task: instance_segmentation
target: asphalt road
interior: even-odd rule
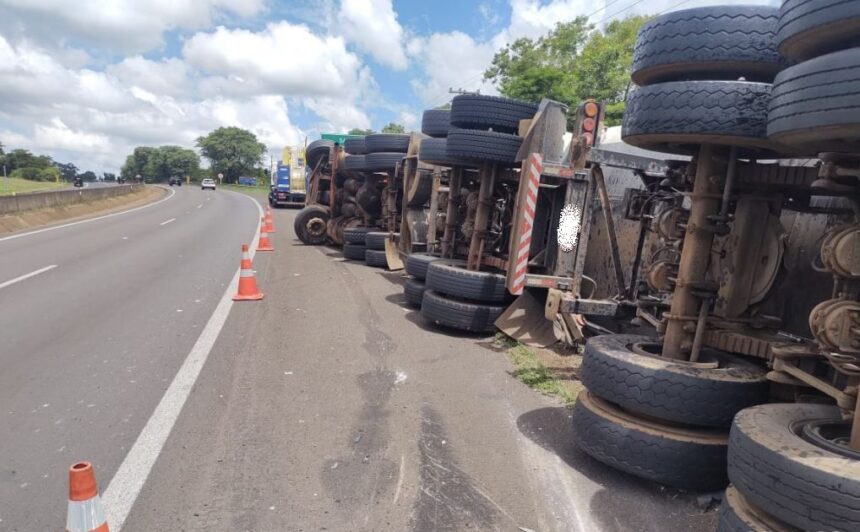
[[[0,530],[49,530],[63,527],[67,467],[79,458],[93,460],[107,503],[124,499],[118,493],[137,480],[143,487],[127,501],[129,510],[107,507],[108,514],[125,517],[123,530],[241,530],[264,531],[325,530],[476,530],[677,531],[714,529],[716,513],[698,508],[690,497],[607,469],[573,448],[568,411],[509,376],[513,368],[506,355],[493,349],[491,338],[458,335],[428,327],[402,300],[402,275],[347,261],[334,249],[302,246],[290,232],[295,211],[276,210],[275,252],[257,254],[253,261],[265,300],[225,306],[219,301],[236,270],[237,246],[253,234],[257,213],[249,198],[219,190],[212,195],[184,187],[162,204],[120,217],[0,243],[0,282],[56,264],[55,268],[0,289],[0,403],[7,432],[0,441]],[[190,361],[197,360],[203,370],[178,388],[188,395],[163,445],[140,445],[167,401]],[[224,308],[230,312],[216,339],[209,327]],[[128,457],[142,451],[153,455],[152,469]],[[201,359],[197,347],[210,336],[214,346]]]
[[[260,211],[248,197],[227,191],[207,192],[185,186],[163,202],[129,213],[11,239],[0,238],[0,418],[3,428],[0,445],[0,530],[58,530],[65,524],[68,466],[81,459],[94,461],[102,488],[108,484],[205,325],[239,265],[239,246],[254,236]]]
[[[689,496],[606,469],[572,447],[569,414],[553,400],[525,387],[508,374],[513,368],[506,355],[492,349],[492,339],[459,335],[429,327],[402,299],[402,273],[390,273],[345,260],[335,249],[302,246],[291,233],[294,210],[277,210],[274,253],[258,254],[254,263],[265,298],[262,302],[234,306],[190,397],[125,524],[125,530],[253,530],[257,531],[358,530],[412,531],[467,530],[681,531],[714,529],[716,513],[699,510]]]

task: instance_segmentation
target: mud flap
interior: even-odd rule
[[[526,345],[536,347],[547,347],[561,341],[565,341],[565,333],[556,323],[545,318],[545,291],[526,289],[502,314],[495,322],[495,326],[508,336]]]
[[[385,252],[387,264],[389,270],[400,270],[404,269],[404,264],[399,253],[397,243],[395,242],[393,237],[389,236],[385,241]]]

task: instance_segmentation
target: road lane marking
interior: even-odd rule
[[[200,204],[198,205],[197,206],[198,210],[199,209],[203,207],[203,206],[204,205]]]
[[[107,515],[107,521],[113,531],[120,531],[166,442],[214,345],[218,338],[233,305],[232,297],[237,288],[240,271],[238,268],[209,320],[162,398],[105,490],[102,499]],[[260,235],[259,224],[255,224],[256,228],[250,247],[250,257],[254,256]],[[246,195],[257,206],[261,218],[264,214],[259,202]]]
[[[0,283],[0,289],[5,288],[13,284],[41,274],[51,270],[57,267],[57,265],[50,265],[45,267],[26,274],[2,283]]]
[[[167,225],[168,224],[176,220],[176,218],[172,218],[170,219],[165,221],[159,224],[161,226]]]
[[[118,212],[74,222],[49,227],[27,232],[0,238],[0,242],[24,237],[64,228],[122,215],[148,208],[157,205],[170,199],[174,196],[175,191],[169,188],[170,194],[158,201],[124,211]]]

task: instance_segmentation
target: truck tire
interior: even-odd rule
[[[366,248],[364,245],[356,243],[350,243],[348,242],[344,244],[342,251],[345,259],[352,260],[357,260],[364,261]]]
[[[366,153],[369,154],[388,152],[407,153],[410,141],[410,135],[404,134],[383,134],[373,134],[365,136],[365,143]]]
[[[343,160],[344,160],[344,169],[349,171],[358,172],[362,172],[369,171],[367,164],[365,155],[346,155]]]
[[[853,152],[860,150],[860,99],[856,98],[860,90],[860,47],[837,52],[814,58],[782,71],[776,78],[769,110],[767,131],[770,138],[781,143],[792,145],[811,155],[826,151]]]
[[[419,280],[423,281],[426,279],[427,271],[429,264],[435,261],[442,260],[441,258],[435,255],[424,253],[414,253],[407,256],[406,260],[405,269],[406,273]]]
[[[806,60],[819,55],[843,49],[860,46],[860,2],[853,0],[783,0],[778,24],[777,37],[779,52],[785,57],[799,61]]]
[[[494,96],[465,94],[454,97],[451,107],[450,116],[450,124],[457,128],[481,130],[490,130],[507,133],[518,133],[520,120],[533,118],[539,106],[530,102]]]
[[[425,206],[431,199],[433,183],[433,175],[428,171],[419,170],[416,174],[407,193],[407,206],[417,208]]]
[[[424,111],[422,118],[422,133],[432,137],[442,138],[446,137],[450,128],[450,118],[451,114],[450,110],[444,110],[432,109]]]
[[[331,148],[334,146],[334,142],[326,139],[320,139],[310,143],[306,149],[306,157],[307,165],[313,170],[321,159],[329,157]]]
[[[719,517],[717,532],[800,532],[800,530],[790,526],[763,512],[749,503],[732,485],[726,489],[719,511]]]
[[[718,368],[704,367],[634,351],[631,346],[655,344],[655,339],[636,335],[613,334],[594,337],[586,343],[580,374],[581,381],[592,393],[629,411],[671,422],[710,427],[729,427],[735,414],[742,409],[767,402],[770,382],[766,379],[766,369],[746,359],[717,350],[702,349],[699,362],[719,362]]]
[[[780,9],[766,6],[711,6],[676,11],[659,16],[645,23],[638,32],[633,55],[632,81],[640,86],[663,82],[696,79],[719,80],[736,80],[742,77],[749,81],[771,82],[783,65],[774,40]]]
[[[352,227],[344,230],[344,238],[345,242],[353,244],[358,244],[365,245],[366,241],[366,234],[374,230],[372,228],[364,227]]]
[[[362,155],[366,154],[365,136],[364,137],[356,138],[345,139],[343,147],[347,154],[354,155]]]
[[[452,129],[447,138],[447,160],[452,161],[465,160],[472,163],[479,162],[494,163],[507,166],[514,166],[516,162],[516,157],[522,143],[522,138],[516,135],[496,132],[460,129]]]
[[[327,239],[326,229],[330,216],[328,210],[316,205],[311,205],[300,210],[296,215],[294,222],[294,232],[301,242],[307,245],[321,245],[326,243]]]
[[[386,255],[384,251],[371,249],[366,249],[365,254],[365,263],[369,266],[376,267],[387,268],[387,260]]]
[[[737,81],[683,81],[657,84],[635,89],[628,95],[622,128],[622,139],[626,142],[640,148],[669,153],[695,154],[703,143],[743,147],[742,152],[770,152],[776,147],[766,139],[767,108],[771,93],[771,84]]]
[[[412,306],[419,307],[421,306],[425,289],[425,284],[419,280],[409,277],[404,285],[404,296],[408,304]]]
[[[380,231],[371,231],[365,234],[365,245],[371,250],[384,250],[386,239],[387,241],[391,233]]]
[[[377,172],[390,172],[395,170],[396,166],[404,157],[404,153],[388,152],[378,152],[365,155],[365,164],[368,171]]]
[[[728,474],[735,487],[750,503],[790,525],[805,530],[860,530],[860,454],[834,442],[831,449],[815,443],[814,432],[806,433],[812,422],[825,420],[842,421],[838,407],[818,404],[766,404],[747,409],[737,415],[732,426],[728,454]]]
[[[446,327],[470,332],[483,333],[489,333],[495,331],[494,321],[505,311],[505,305],[498,305],[464,301],[452,299],[431,290],[427,287],[424,293],[421,308],[422,317],[428,321]]]
[[[436,166],[450,167],[457,166],[474,166],[468,160],[448,156],[448,143],[447,138],[426,138],[421,141],[419,148],[419,160],[424,163]]]
[[[509,297],[506,287],[506,276],[497,273],[482,271],[471,271],[467,269],[462,261],[439,260],[430,262],[427,269],[426,282],[429,289],[439,293],[481,302],[503,302]]]
[[[595,459],[614,468],[639,477],[673,487],[698,491],[711,491],[723,488],[727,484],[726,469],[727,434],[718,431],[674,426],[635,417],[620,408],[593,395],[588,389],[579,394],[574,409],[572,419],[575,443],[581,450]]]
[[[399,233],[392,233],[385,231],[376,230],[367,233],[366,238],[366,244],[368,249],[381,250],[385,250],[385,242],[393,237],[396,243]]]

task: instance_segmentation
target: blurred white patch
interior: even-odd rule
[[[571,252],[577,244],[578,237],[580,230],[582,214],[580,209],[576,205],[568,204],[561,211],[557,235],[557,242],[562,252]]]

